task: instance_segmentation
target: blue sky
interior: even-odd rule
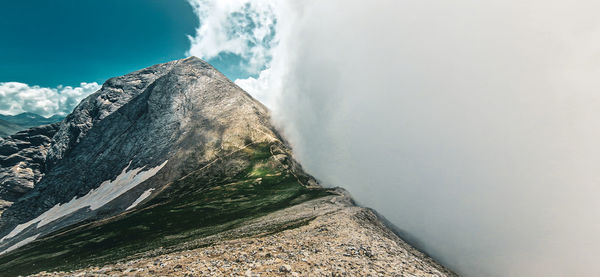
[[[81,81],[102,83],[106,79],[157,63],[182,58],[189,47],[189,41],[185,34],[192,34],[199,21],[185,0],[89,0],[85,1],[67,0],[54,0],[52,1],[5,1],[0,10],[0,77],[0,82],[13,81],[49,87],[64,85],[78,86]]]
[[[158,63],[183,58],[190,47],[190,41],[187,36],[194,34],[200,21],[186,0],[89,0],[83,1],[69,0],[4,1],[0,10],[0,82],[18,82],[45,87],[68,86],[77,86],[82,82],[96,82],[101,84],[107,79]],[[209,59],[213,64],[232,79],[244,78],[251,75],[237,67],[240,60],[239,56],[225,53]]]

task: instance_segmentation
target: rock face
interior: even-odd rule
[[[19,132],[6,138],[0,138],[0,217],[4,210],[32,189],[35,183],[39,182],[44,175],[45,171],[45,164],[47,152],[51,145],[52,139],[58,128],[58,123],[42,126]]]
[[[54,164],[59,160],[72,148],[80,142],[80,141],[95,124],[119,109],[131,100],[141,94],[160,77],[168,73],[178,62],[174,61],[149,67],[120,77],[111,78],[105,82],[100,90],[86,98],[76,107],[72,113],[68,115],[64,123],[60,125],[60,128],[56,137],[56,141],[51,147],[48,159],[50,164]]]
[[[0,142],[1,175],[0,198],[4,201],[3,212],[0,216],[0,271],[8,275],[28,274],[46,270],[67,270],[182,251],[241,237],[269,235],[308,224],[318,218],[326,219],[335,214],[348,216],[355,213],[336,213],[348,209],[373,218],[363,222],[376,222],[376,218],[365,209],[354,207],[349,197],[337,190],[324,189],[294,161],[290,148],[271,125],[268,110],[207,63],[194,57],[158,65],[108,80],[99,91],[86,98],[59,124],[36,128],[20,133]],[[383,227],[378,227],[395,240],[402,242]],[[443,269],[428,259],[427,265]],[[445,275],[447,271],[439,270],[437,276]],[[396,243],[399,250],[406,245]]]

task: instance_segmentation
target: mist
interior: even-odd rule
[[[378,1],[367,5],[362,1],[320,1],[297,5],[294,10],[301,11],[293,24],[295,37],[280,41],[286,57],[281,94],[275,105],[276,118],[291,140],[302,163],[325,184],[347,188],[361,204],[376,209],[411,237],[412,242],[463,276],[579,276],[595,274],[596,251],[600,248],[600,146],[600,77],[600,22],[594,12],[600,10],[599,2],[519,1]]]
[[[235,81],[270,107],[275,121],[291,142],[300,162],[325,185],[345,187],[363,205],[376,209],[400,229],[407,240],[462,276],[572,276],[597,275],[594,266],[600,244],[600,148],[600,21],[597,16],[599,1],[497,1],[440,1],[259,1],[262,5],[240,0],[231,2],[250,9],[266,6],[277,18],[275,45],[268,53],[273,59],[259,77]]]

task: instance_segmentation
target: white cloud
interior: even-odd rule
[[[359,201],[378,210],[411,235],[430,253],[465,276],[573,276],[596,275],[593,266],[600,243],[600,202],[596,199],[600,191],[600,99],[597,89],[600,85],[600,21],[596,15],[600,5],[599,1],[577,0],[568,2],[532,0],[451,1],[433,0],[411,2],[385,0],[375,1],[278,1],[272,8],[276,17],[276,44],[270,50],[271,61],[259,77],[235,82],[270,106],[305,167],[328,184],[347,187]],[[214,50],[211,55],[227,49],[225,42],[204,45]]]
[[[293,27],[293,22],[297,20],[298,14],[293,5],[286,1],[262,0],[228,0],[224,1],[212,0],[188,0],[193,7],[201,23],[195,37],[190,37],[191,47],[187,54],[197,56],[204,59],[209,59],[225,53],[235,53],[245,58],[249,62],[239,65],[250,74],[259,73],[257,78],[252,77],[235,80],[235,83],[247,91],[267,106],[274,109],[281,91],[281,82],[283,78],[283,69],[287,64],[287,45],[282,45],[282,41],[288,44],[294,39],[293,34],[289,29]],[[241,23],[233,18],[249,18],[255,23],[254,28],[245,28],[247,21]],[[246,29],[246,32],[240,31]]]
[[[63,86],[59,86],[55,88],[51,88],[36,86],[31,86],[27,84],[16,82],[0,82],[0,114],[14,115],[24,112],[31,112],[48,117],[56,114],[63,115],[69,114],[79,102],[88,95],[98,90],[101,86],[95,82],[91,83],[81,83],[79,87]]]
[[[276,44],[275,37],[275,20],[274,9],[277,1],[263,0],[259,1],[239,0],[218,1],[214,0],[188,0],[195,12],[199,16],[201,25],[197,28],[195,37],[190,37],[191,45],[188,55],[193,55],[205,59],[213,58],[222,53],[230,53],[238,55],[244,59],[243,64],[245,70],[251,74],[259,73],[271,59],[270,48]]]

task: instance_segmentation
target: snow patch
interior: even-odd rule
[[[133,202],[126,210],[129,210],[135,207],[136,206],[145,199],[152,194],[150,193],[155,189],[153,188],[152,188],[145,191],[140,195],[138,199]]]
[[[90,191],[85,195],[80,198],[75,197],[69,202],[62,204],[58,204],[35,218],[14,228],[9,234],[0,239],[0,242],[4,241],[15,236],[30,226],[37,223],[37,229],[58,219],[84,208],[88,207],[92,210],[96,210],[153,176],[167,164],[168,160],[158,166],[142,172],[145,166],[128,171],[131,162],[113,181],[109,180],[104,181],[99,187]]]

